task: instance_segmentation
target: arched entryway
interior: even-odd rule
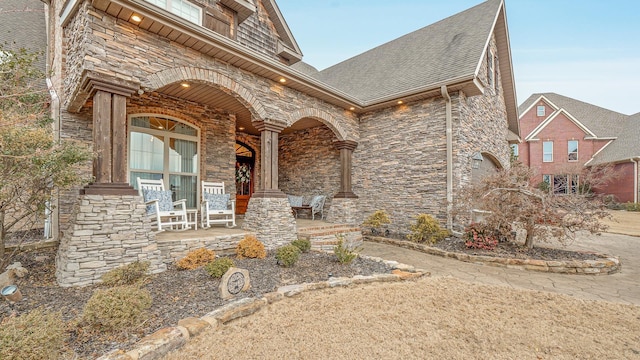
[[[496,156],[488,152],[484,152],[480,153],[477,153],[472,156],[472,183],[479,183],[482,179],[488,175],[494,174],[500,170],[504,168]],[[481,156],[481,161],[478,156]]]
[[[236,153],[236,172],[235,176],[236,184],[236,214],[245,214],[250,199],[255,189],[255,162],[256,156],[255,151],[248,145],[240,141],[236,141],[235,149]]]

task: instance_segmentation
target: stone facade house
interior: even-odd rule
[[[301,195],[327,194],[324,212],[328,223],[357,225],[377,208],[387,210],[393,221],[390,231],[403,235],[417,214],[430,213],[451,229],[455,224],[449,210],[459,188],[479,178],[483,172],[509,166],[510,143],[519,140],[517,106],[504,1],[490,0],[321,71],[302,61],[302,52],[274,0],[48,0],[48,29],[51,81],[60,101],[52,106],[60,137],[80,140],[92,145],[97,156],[85,171],[92,171],[95,181],[80,191],[60,196],[57,215],[61,240],[58,258],[58,281],[64,285],[81,285],[95,282],[99,275],[120,263],[141,259],[151,260],[154,271],[162,271],[164,259],[144,214],[144,206],[134,187],[137,177],[161,178],[178,198],[186,198],[190,208],[199,206],[199,181],[223,181],[237,202],[238,212],[244,215],[243,229],[253,232],[270,248],[296,239],[296,225],[286,194]],[[241,168],[250,171],[252,182],[236,183],[236,172]],[[472,169],[474,154],[482,166]],[[74,260],[80,256],[87,260],[80,264]]]
[[[514,146],[522,163],[536,170],[536,183],[545,182],[557,193],[566,193],[574,190],[580,179],[566,177],[572,166],[579,167],[612,164],[619,176],[605,187],[594,190],[601,193],[613,195],[618,202],[638,202],[639,191],[638,186],[639,177],[638,166],[640,159],[640,113],[629,116],[561,95],[553,93],[543,93],[532,95],[520,105],[520,127],[524,142]]]

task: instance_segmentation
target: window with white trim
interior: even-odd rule
[[[553,162],[553,141],[544,141],[543,144],[543,162]]]
[[[129,138],[129,182],[132,186],[137,187],[137,178],[148,179],[163,179],[166,190],[170,188],[174,200],[186,199],[188,208],[197,208],[198,174],[198,161],[199,138],[198,129],[174,119],[159,115],[148,115],[134,115],[130,117]]]
[[[545,116],[545,106],[543,105],[538,105],[537,108],[537,115],[538,117]]]
[[[518,144],[510,144],[511,148],[512,156],[516,158],[519,156],[519,148]]]
[[[578,141],[576,140],[569,140],[568,143],[568,161],[577,161],[578,159]]]
[[[199,6],[186,0],[145,0],[145,1],[155,5],[164,9],[178,16],[194,23],[198,25],[202,25],[202,8]]]

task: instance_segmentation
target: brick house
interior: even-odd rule
[[[607,164],[612,164],[621,176],[605,188],[595,189],[599,192],[614,195],[619,202],[638,202],[638,164],[640,157],[640,113],[630,116],[606,109],[554,93],[532,94],[520,107],[520,126],[523,142],[514,146],[520,162],[538,171],[534,182],[545,182],[557,193],[573,192],[579,183],[579,179],[566,177],[567,172],[573,167]]]
[[[58,281],[66,286],[92,283],[104,272],[120,263],[143,259],[151,260],[154,271],[161,271],[163,259],[134,185],[137,177],[158,177],[193,209],[199,205],[199,181],[224,181],[244,216],[243,229],[253,232],[270,248],[296,239],[296,223],[285,194],[329,196],[324,208],[328,223],[357,225],[377,209],[385,209],[392,217],[391,231],[404,235],[417,213],[432,214],[451,229],[456,223],[448,211],[458,189],[495,168],[509,167],[509,143],[518,141],[517,106],[504,1],[490,0],[321,71],[302,61],[301,51],[274,0],[48,0],[49,67],[53,73],[51,81],[60,101],[52,106],[60,137],[77,139],[92,145],[97,156],[85,171],[92,171],[96,181],[78,192],[60,195],[57,217],[62,239],[58,255]],[[241,166],[251,170],[251,185],[235,184],[236,169]],[[74,259],[82,255],[86,261],[79,265]]]

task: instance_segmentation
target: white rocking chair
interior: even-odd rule
[[[235,200],[230,200],[230,194],[225,194],[224,182],[210,182],[202,181],[202,187],[201,192],[202,196],[201,209],[201,224],[203,228],[209,228],[213,224],[225,224],[225,226],[231,228],[236,226],[235,219]]]
[[[172,201],[172,191],[164,189],[163,179],[158,180],[142,179],[138,177],[137,182],[139,194],[142,196],[146,206],[147,214],[150,218],[152,223],[156,227],[158,231],[164,231],[165,229],[174,230],[185,230],[190,228],[187,223],[187,216],[186,199],[182,199],[177,201]]]

